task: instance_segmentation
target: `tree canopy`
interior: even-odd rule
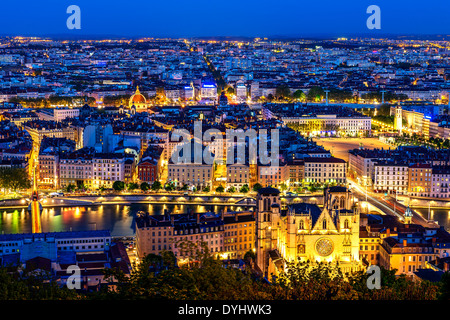
[[[24,168],[16,168],[2,167],[0,170],[0,187],[6,189],[10,189],[15,192],[21,189],[27,189],[31,187],[31,182],[27,170]]]

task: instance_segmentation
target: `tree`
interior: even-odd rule
[[[244,255],[244,260],[248,262],[252,261],[251,260],[255,261],[256,260],[256,256],[254,251],[252,250],[247,251]]]
[[[390,116],[390,105],[388,104],[383,104],[379,106],[377,111],[377,115],[388,116]]]
[[[258,190],[262,188],[262,185],[258,183],[256,183],[253,187],[253,191],[258,192]]]
[[[292,98],[296,100],[303,100],[307,97],[306,96],[302,90],[297,90],[292,94]]]
[[[115,181],[112,186],[115,191],[123,191],[125,188],[125,183],[122,181]]]
[[[234,186],[230,186],[227,190],[227,192],[232,193],[233,193],[237,190],[236,189]]]
[[[218,193],[223,193],[224,191],[224,187],[221,185],[219,185],[216,189],[215,191]]]
[[[239,191],[242,193],[248,193],[249,191],[249,186],[246,184],[244,184],[240,189]]]
[[[324,90],[320,87],[316,86],[312,86],[314,87],[311,87],[306,96],[308,101],[313,101],[318,102],[316,101],[321,101],[325,95],[325,94]]]
[[[2,188],[6,189],[10,189],[15,192],[20,189],[27,189],[31,187],[31,182],[29,178],[28,174],[25,168],[11,168],[5,167],[0,169],[0,183]]]
[[[159,191],[162,187],[162,185],[160,181],[154,181],[151,187],[152,190],[155,191]]]
[[[150,187],[149,183],[146,182],[142,182],[140,186],[140,189],[144,192],[149,190],[150,188]]]
[[[329,93],[329,98],[330,100],[341,101],[346,101],[353,100],[353,92],[349,90],[331,89]]]
[[[450,146],[450,140],[449,139],[445,139],[445,140],[442,145],[444,148],[449,148]]]
[[[175,186],[173,182],[169,182],[165,184],[164,188],[165,190],[170,192],[171,191],[175,190]]]
[[[80,183],[77,187],[77,191],[81,191],[83,192],[87,190],[88,189],[86,185],[83,183],[81,185]]]
[[[276,97],[280,99],[286,99],[291,97],[290,89],[288,85],[284,84],[280,84],[276,89]]]
[[[139,185],[137,183],[131,182],[132,183],[128,183],[127,188],[127,190],[131,190],[129,191],[135,190],[139,188]]]
[[[68,184],[65,189],[67,193],[68,192],[73,192],[76,188],[77,187],[73,184]]]
[[[210,188],[211,187],[207,186],[205,187],[204,187],[202,191],[206,193],[210,192]]]
[[[189,186],[187,184],[183,184],[183,187],[182,185],[181,190],[185,191],[188,190]]]

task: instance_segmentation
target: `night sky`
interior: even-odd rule
[[[313,1],[295,0],[228,0],[224,1],[204,0],[143,0],[139,1],[93,0],[24,0],[20,1],[4,0],[1,3],[0,35],[110,35],[130,37],[191,37],[214,36],[239,36],[258,37],[323,35],[346,36],[358,34],[378,35],[383,34],[450,34],[450,0],[377,0],[373,1],[361,0],[317,0]],[[66,12],[68,5],[78,5],[81,9],[81,30],[68,30],[65,22],[69,16]],[[368,30],[365,22],[369,16],[366,12],[368,5],[378,5],[381,9],[381,30]]]

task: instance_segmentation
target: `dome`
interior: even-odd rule
[[[129,105],[133,105],[133,104],[137,105],[142,104],[146,104],[146,98],[140,93],[138,85],[136,91],[130,98]]]

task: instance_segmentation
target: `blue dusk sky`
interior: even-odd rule
[[[361,0],[275,0],[228,0],[224,1],[204,0],[119,0],[21,0],[1,0],[0,35],[110,35],[128,37],[188,37],[233,36],[261,37],[330,35],[337,36],[395,34],[450,34],[450,0],[377,0],[373,1]],[[369,30],[366,26],[366,21],[369,16],[365,11],[369,5],[378,5],[381,10],[381,30]],[[81,30],[69,30],[66,26],[66,21],[69,16],[66,12],[69,5],[78,5],[81,10]]]

